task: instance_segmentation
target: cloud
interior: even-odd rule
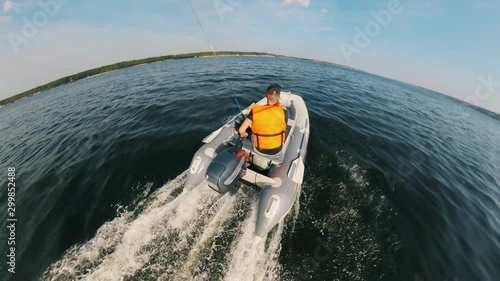
[[[294,6],[305,7],[305,8],[309,7],[310,3],[310,0],[284,0],[282,3],[282,5],[286,7],[290,6]]]
[[[8,16],[0,16],[0,24],[4,24],[9,23],[12,19],[12,17]]]
[[[19,11],[21,4],[15,3],[14,2],[10,0],[5,0],[3,6],[3,11],[6,13],[13,11]]]
[[[328,10],[328,9],[323,8],[323,10],[322,8],[320,12],[321,14],[323,16],[327,15],[329,11]]]

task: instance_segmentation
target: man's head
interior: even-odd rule
[[[268,104],[274,105],[275,104],[279,102],[281,87],[277,84],[270,84],[266,90],[266,92],[265,94],[268,100]]]

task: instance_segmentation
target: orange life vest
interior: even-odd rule
[[[253,116],[252,124],[253,142],[254,146],[261,150],[275,149],[281,147],[285,140],[286,122],[284,109],[278,104],[272,106],[268,105],[264,106],[255,104],[251,108]]]

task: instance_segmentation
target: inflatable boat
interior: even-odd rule
[[[269,155],[259,152],[253,145],[250,137],[241,139],[237,130],[243,121],[251,106],[245,109],[220,128],[202,140],[204,144],[195,154],[190,165],[184,190],[189,191],[205,180],[209,187],[221,194],[237,192],[243,181],[259,187],[259,202],[255,233],[256,237],[264,238],[268,232],[282,220],[291,209],[298,191],[300,190],[304,175],[304,167],[310,128],[308,111],[302,98],[298,95],[287,92],[281,92],[280,103],[287,113],[286,139],[280,152],[274,155]],[[252,164],[258,160],[268,164],[267,169],[263,169]],[[255,104],[266,105],[268,99],[264,98]]]

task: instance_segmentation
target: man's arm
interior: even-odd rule
[[[239,131],[240,136],[243,138],[244,138],[249,135],[248,134],[246,131],[248,127],[252,124],[252,121],[249,119],[247,117],[241,125],[238,131]]]

